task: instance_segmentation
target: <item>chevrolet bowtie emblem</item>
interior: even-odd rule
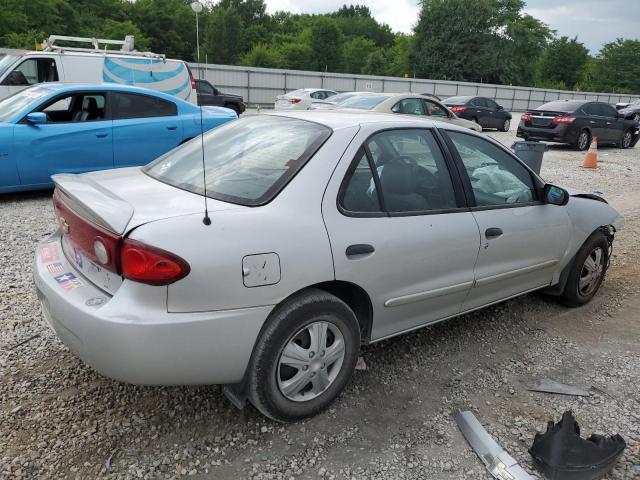
[[[69,234],[70,230],[70,226],[69,225],[63,217],[59,217],[59,224],[64,234]]]

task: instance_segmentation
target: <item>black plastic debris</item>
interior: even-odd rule
[[[571,411],[566,411],[559,423],[548,422],[546,433],[537,433],[532,446],[529,450],[536,464],[544,473],[549,480],[593,480],[602,478],[607,472],[611,470],[627,445],[624,440],[619,434],[609,437],[593,434],[586,440],[580,436],[580,428]]]

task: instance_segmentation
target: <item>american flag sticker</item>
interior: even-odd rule
[[[70,291],[76,288],[83,287],[84,285],[81,280],[76,277],[73,273],[63,273],[65,274],[54,277],[57,283],[66,291]]]
[[[58,262],[53,262],[55,263],[48,264],[46,267],[49,272],[53,274],[56,273],[60,273],[64,272],[64,268],[62,264]]]
[[[52,243],[41,243],[39,249],[40,247],[40,253],[42,263],[47,263],[59,260],[58,250],[56,245]]]

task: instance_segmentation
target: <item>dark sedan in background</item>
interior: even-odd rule
[[[627,118],[635,121],[640,123],[640,98],[630,103],[620,103],[616,104],[616,109]]]
[[[614,144],[622,148],[631,148],[637,143],[639,135],[637,122],[627,119],[607,103],[582,100],[559,100],[545,104],[522,115],[517,131],[517,136],[529,140],[541,140],[552,142],[570,144],[580,150],[586,150],[589,146],[593,137],[597,137],[599,143]]]
[[[199,79],[195,81],[196,83],[196,88],[198,105],[203,106],[219,106],[232,109],[239,115],[245,111],[246,107],[242,96],[238,95],[223,93],[208,81]]]
[[[484,97],[474,96],[458,96],[445,99],[443,102],[451,111],[461,118],[473,121],[477,123],[484,128],[495,128],[505,132],[509,130],[512,116],[510,112],[506,111],[492,99]]]

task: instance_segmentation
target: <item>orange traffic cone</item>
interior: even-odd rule
[[[583,168],[597,168],[598,157],[597,152],[597,137],[594,136],[588,151],[585,157],[581,166]]]

